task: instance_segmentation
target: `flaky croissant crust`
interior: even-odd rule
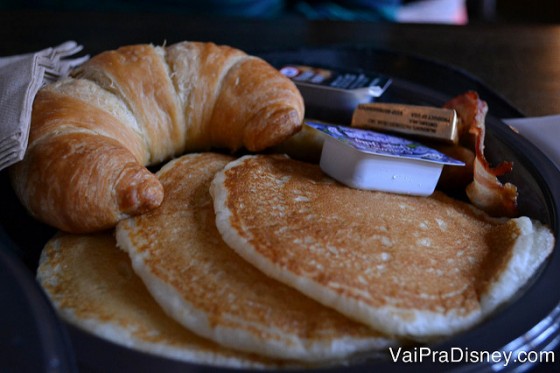
[[[161,183],[145,166],[158,164],[183,153],[222,148],[234,151],[243,148],[253,151],[259,151],[282,142],[300,129],[304,114],[303,100],[293,83],[264,61],[234,48],[207,43],[183,42],[169,46],[135,45],[101,53],[73,71],[70,77],[45,87],[38,92],[34,102],[28,148],[24,160],[13,166],[10,173],[15,191],[24,206],[37,218],[61,230],[77,233],[90,232],[110,228],[123,218],[139,214],[159,206],[164,196]]]

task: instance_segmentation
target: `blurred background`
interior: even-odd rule
[[[323,20],[416,23],[432,23],[464,25],[475,22],[510,22],[555,23],[560,22],[560,0],[554,0],[406,0],[297,0],[0,0],[0,10],[32,10],[122,12],[154,12],[163,13],[168,12],[200,16],[271,19],[294,17],[315,20]]]

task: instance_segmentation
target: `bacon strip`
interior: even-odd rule
[[[474,149],[475,155],[473,180],[466,188],[467,195],[472,204],[493,216],[502,216],[513,217],[518,215],[517,206],[517,187],[510,183],[502,184],[497,177],[512,171],[512,162],[502,162],[492,169],[484,155],[485,120],[488,109],[486,102],[480,99],[476,92],[470,91],[451,99],[443,107],[456,110],[461,123],[459,127],[459,140],[462,145]]]

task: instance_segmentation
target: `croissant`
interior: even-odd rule
[[[73,71],[70,77],[42,88],[35,97],[27,152],[23,160],[12,167],[10,172],[12,184],[19,199],[31,214],[40,220],[64,231],[76,233],[92,232],[113,227],[119,220],[156,208],[163,199],[163,189],[157,178],[147,167],[158,164],[186,152],[203,151],[211,148],[259,151],[282,142],[300,129],[304,114],[303,99],[293,83],[263,60],[231,47],[199,42],[182,42],[169,46],[135,45],[101,53]]]

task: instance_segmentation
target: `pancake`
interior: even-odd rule
[[[117,248],[111,233],[92,235],[82,235],[59,234],[47,243],[41,255],[37,278],[61,316],[70,323],[95,335],[121,345],[141,351],[192,363],[241,368],[254,368],[277,367],[284,363],[224,348],[189,331],[167,316],[153,299],[140,279],[134,274],[128,255]]]
[[[215,174],[234,158],[211,153],[185,155],[169,163],[157,173],[164,187],[165,199],[158,209],[140,216],[128,219],[118,224],[116,237],[119,246],[130,254],[135,272],[141,277],[152,295],[171,317],[194,332],[225,346],[266,356],[312,362],[321,362],[344,358],[363,351],[384,348],[394,341],[363,325],[350,320],[337,312],[321,305],[289,287],[266,276],[241,258],[223,242],[215,225],[215,217],[209,186]]]
[[[508,220],[491,218],[467,204],[450,198],[437,192],[428,198],[353,189],[338,183],[324,174],[317,165],[300,162],[283,156],[244,156],[231,163],[215,177],[211,187],[217,218],[217,226],[225,242],[244,258],[268,275],[293,287],[321,303],[387,334],[423,341],[448,335],[470,327],[481,320],[514,295],[536,271],[552,250],[554,238],[548,228],[526,217]]]

